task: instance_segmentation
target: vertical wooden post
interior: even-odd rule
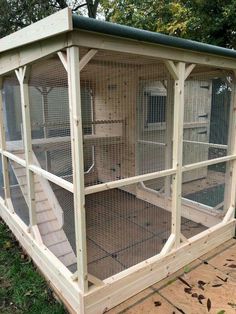
[[[74,203],[76,247],[77,253],[77,265],[78,283],[82,292],[86,292],[88,288],[87,259],[86,232],[85,209],[84,182],[84,173],[83,150],[83,140],[82,123],[81,106],[80,83],[79,56],[79,48],[74,46],[67,49],[68,74],[69,101],[71,132],[72,160],[73,170]]]
[[[224,213],[226,213],[232,206],[235,210],[236,190],[236,160],[232,160],[232,161],[227,162],[225,178],[225,182],[224,205]],[[233,81],[231,85],[232,90],[231,93],[231,98],[229,118],[228,141],[228,146],[227,153],[228,155],[235,154],[236,154],[236,70],[234,70],[234,76]],[[228,217],[231,218],[233,217]]]
[[[1,77],[0,79],[0,146],[2,150],[5,150],[6,148],[5,129],[4,123],[3,104],[3,81]],[[8,158],[2,154],[1,158],[2,160],[2,169],[4,188],[5,203],[7,206],[7,200],[10,199],[10,190],[9,175],[9,171]]]
[[[30,222],[30,229],[37,224],[36,214],[35,201],[34,173],[29,169],[29,165],[32,164],[33,157],[32,153],[31,130],[30,116],[29,101],[29,89],[28,85],[29,73],[29,69],[25,66],[15,71],[17,77],[20,85],[21,101],[22,118],[23,132],[23,138],[25,154],[26,168],[27,183],[28,199],[29,212]]]
[[[174,121],[173,130],[173,166],[176,170],[176,174],[173,175],[172,186],[173,191],[172,192],[172,232],[175,236],[175,247],[178,247],[180,244],[181,228],[181,214],[182,182],[182,165],[183,143],[183,134],[184,112],[184,92],[185,70],[185,63],[179,62],[173,69],[175,82],[174,89],[174,116],[173,123]]]
[[[167,90],[166,112],[166,129],[165,140],[166,144],[165,151],[165,169],[168,169],[172,167],[172,147],[173,127],[173,99],[174,87],[173,80],[168,79],[166,88]],[[171,178],[172,177],[168,176],[165,179],[165,194],[168,198],[169,197],[171,193]]]

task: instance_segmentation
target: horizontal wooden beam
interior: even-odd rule
[[[181,49],[180,48],[168,47],[162,45],[140,42],[123,38],[113,37],[109,35],[101,34],[97,34],[93,32],[89,32],[82,30],[74,30],[72,34],[72,38],[73,44],[81,46],[90,48],[121,52],[153,57],[165,60],[180,61],[188,63],[199,64],[209,66],[214,66],[220,68],[232,69],[236,68],[236,63],[234,59],[228,58],[221,56],[213,55]]]
[[[208,146],[210,148],[216,148],[223,149],[227,149],[228,147],[227,145],[219,144],[204,142],[195,141],[189,140],[183,140],[184,143],[196,144],[201,145]]]
[[[168,170],[164,170],[150,173],[136,176],[122,179],[105,183],[94,185],[89,187],[85,187],[85,195],[86,195],[99,192],[116,188],[118,188],[140,182],[154,179],[163,177],[174,174],[177,171],[174,169],[166,169]]]
[[[70,182],[47,171],[36,165],[30,164],[29,167],[29,169],[37,175],[42,177],[52,182],[69,191],[69,192],[73,192],[73,183]],[[26,167],[26,161],[23,159],[11,153],[0,149],[0,153],[1,153],[5,156],[11,160],[12,160],[24,167]]]
[[[14,49],[9,51],[3,52],[0,55],[0,75],[5,74],[22,66],[26,65],[41,59],[49,56],[67,47],[70,43],[70,36],[66,33],[64,34],[58,35],[51,38],[42,40],[23,47]]]
[[[208,160],[200,162],[198,162],[183,166],[182,169],[183,173],[184,172],[200,168],[205,167],[216,164],[229,161],[232,160],[236,160],[236,155],[230,155],[222,157],[221,157]]]

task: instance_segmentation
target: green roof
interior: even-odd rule
[[[73,28],[109,35],[135,40],[143,42],[157,44],[171,47],[193,51],[202,53],[218,55],[231,58],[236,58],[236,51],[234,50],[216,46],[194,41],[180,38],[163,34],[157,32],[153,32],[135,28],[117,24],[85,17],[80,16],[73,14],[72,18],[73,20]]]

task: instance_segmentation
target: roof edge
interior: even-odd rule
[[[69,31],[73,30],[72,17],[72,12],[70,8],[66,8],[49,16],[20,30],[0,39],[0,53],[4,52],[8,50],[17,48],[21,46],[25,45],[44,39],[63,33]]]
[[[72,14],[73,26],[74,29],[79,29],[109,35],[130,39],[144,42],[162,45],[180,49],[188,50],[196,52],[211,54],[231,58],[236,58],[236,51],[231,49],[221,47],[194,41],[176,37],[155,32],[148,31],[131,27],[113,23],[105,21],[96,20],[94,19],[76,15],[77,14]]]

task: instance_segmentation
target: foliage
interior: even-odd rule
[[[47,16],[57,11],[65,8],[68,6],[71,8],[73,12],[77,12],[79,14],[86,14],[90,17],[94,18],[96,17],[99,3],[99,0],[0,0],[0,38],[18,30]]]
[[[175,36],[178,36],[217,45],[228,47],[236,47],[236,1],[224,0],[226,1],[212,0],[160,0],[147,1],[137,0],[103,0],[102,3],[107,20],[152,31],[156,31]]]
[[[12,234],[0,218],[0,313],[5,314],[21,314],[25,313],[30,314],[65,314],[66,312],[63,307],[53,298],[51,290],[48,287],[45,281],[36,271],[30,259],[19,247],[17,242]]]

